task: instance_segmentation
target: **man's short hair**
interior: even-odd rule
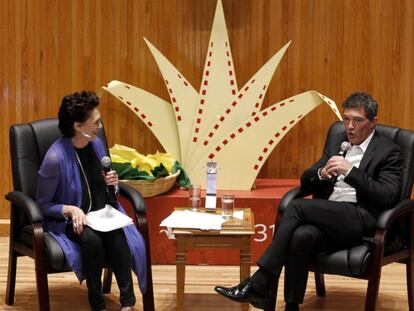
[[[369,120],[373,120],[377,115],[378,111],[378,105],[375,99],[370,95],[364,92],[355,92],[348,97],[342,105],[344,109],[357,109],[361,107],[365,110],[365,115]]]

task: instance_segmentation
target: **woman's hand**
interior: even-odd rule
[[[73,225],[73,229],[76,234],[80,236],[83,231],[84,224],[85,226],[87,222],[86,216],[83,211],[83,210],[73,205],[64,205],[62,212],[62,213],[65,217],[69,217],[72,219]]]
[[[118,176],[116,172],[117,171],[112,170],[106,173],[102,173],[104,174],[104,179],[106,184],[108,185],[117,186],[119,182]]]

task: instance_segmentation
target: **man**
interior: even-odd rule
[[[286,311],[299,310],[299,304],[303,302],[306,287],[308,271],[307,267],[313,255],[327,249],[341,249],[360,244],[363,236],[373,235],[378,215],[384,210],[393,207],[398,200],[400,195],[402,163],[399,147],[376,132],[378,104],[370,95],[361,92],[350,95],[343,104],[343,121],[346,134],[336,135],[334,147],[326,148],[321,159],[303,173],[301,180],[301,188],[305,191],[313,194],[314,199],[296,199],[292,200],[277,227],[275,237],[269,247],[257,262],[259,268],[250,278],[231,288],[216,286],[215,290],[225,297],[238,302],[249,302],[256,307],[263,309],[268,301],[271,276],[279,278],[283,266],[285,266],[285,291]],[[348,141],[350,146],[345,155],[339,155],[340,147],[343,141]]]

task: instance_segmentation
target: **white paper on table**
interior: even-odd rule
[[[216,195],[206,195],[205,206],[206,209],[215,209],[216,207]]]
[[[93,229],[98,231],[105,232],[111,231],[117,229],[124,227],[133,223],[133,221],[130,217],[126,215],[114,208],[110,205],[106,204],[104,208],[97,211],[90,212],[86,215],[87,221],[87,225]]]
[[[183,211],[175,211],[161,222],[160,226],[164,226],[174,228],[186,228],[206,230],[221,230],[222,225],[226,220],[220,215],[215,215],[204,213],[195,212],[187,210]]]
[[[237,211],[233,211],[233,217],[237,219],[243,220],[244,215],[244,211],[243,210],[239,210]]]

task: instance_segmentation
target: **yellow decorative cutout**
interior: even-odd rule
[[[271,79],[290,42],[274,55],[242,88],[238,90],[221,0],[218,0],[200,88],[198,93],[191,84],[148,40],[144,38],[159,67],[170,96],[171,104],[143,90],[119,81],[113,81],[103,88],[116,97],[134,112],[149,128],[159,140],[165,150],[181,161],[183,167],[188,174],[192,183],[205,185],[205,169],[207,161],[216,161],[220,169],[218,173],[218,189],[250,190],[260,170],[267,158],[287,132],[312,110],[322,103],[327,103],[340,120],[341,116],[334,101],[315,91],[308,91],[277,103],[261,111],[262,103]]]

